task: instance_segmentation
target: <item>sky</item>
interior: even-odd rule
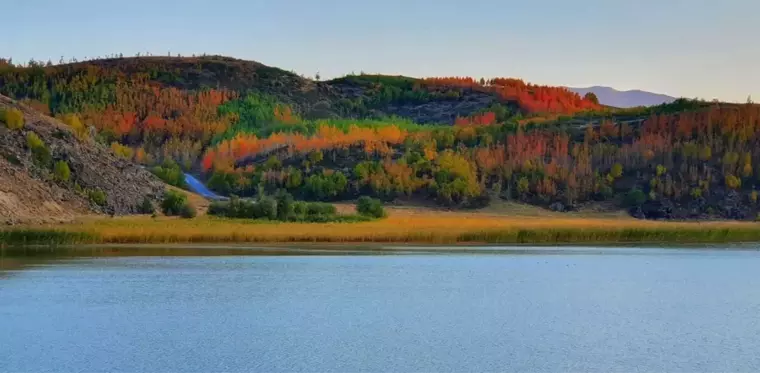
[[[124,1],[88,0],[0,0],[0,8],[8,15],[1,18],[4,37],[0,38],[0,55],[17,61],[79,58],[117,54],[217,54],[257,61],[312,77],[318,72],[323,79],[361,72],[417,76],[519,77],[534,83],[577,87],[604,85],[623,90],[640,89],[682,97],[744,102],[750,94],[760,100],[760,0],[425,0],[132,0]]]

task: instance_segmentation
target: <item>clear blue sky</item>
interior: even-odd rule
[[[319,71],[324,78],[359,72],[431,76],[519,77],[535,83],[573,86],[606,85],[621,89],[639,88],[672,95],[743,102],[750,93],[760,102],[760,0],[427,0],[264,0],[133,0],[121,1],[95,0],[0,0],[3,12],[0,54],[23,62],[31,58],[57,61],[62,56],[79,58],[117,53],[128,55],[148,51],[154,54],[219,54],[258,61],[309,76]]]

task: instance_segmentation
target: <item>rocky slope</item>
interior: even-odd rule
[[[14,109],[22,111],[25,123],[23,129],[10,129],[4,123],[0,123],[0,224],[57,222],[70,220],[79,215],[95,213],[120,215],[138,212],[138,207],[146,197],[156,203],[163,193],[164,185],[151,174],[134,163],[116,157],[106,148],[86,138],[79,140],[67,126],[52,118],[40,114],[4,96],[0,96],[0,112]],[[35,133],[49,151],[50,157],[45,162],[36,159],[28,144],[29,133]],[[67,181],[55,176],[54,165],[61,161],[66,163],[70,171]]]

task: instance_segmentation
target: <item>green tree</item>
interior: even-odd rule
[[[188,188],[183,172],[180,168],[178,164],[171,160],[166,160],[163,165],[157,166],[150,169],[151,172],[163,181],[168,184],[174,186],[184,189]]]
[[[54,178],[59,181],[64,182],[68,182],[70,178],[70,169],[66,161],[59,161],[55,163],[54,170]]]
[[[623,172],[623,168],[621,164],[617,163],[613,165],[611,169],[610,174],[614,179],[620,178],[622,176]]]
[[[647,199],[646,195],[641,189],[635,188],[627,193],[624,201],[627,206],[632,207],[639,206],[645,203]]]
[[[290,220],[290,218],[294,216],[294,199],[292,195],[288,193],[281,190],[277,193],[275,197],[276,201],[277,219],[281,221],[285,221]]]
[[[266,218],[273,221],[278,219],[278,204],[276,200],[271,197],[267,196],[260,199],[257,204],[261,212],[261,217]]]
[[[95,189],[93,190],[89,190],[88,193],[89,200],[96,204],[100,206],[105,206],[107,202],[107,197],[105,192],[99,189]]]
[[[238,178],[234,175],[230,173],[220,172],[214,172],[207,182],[207,187],[223,195],[228,195],[238,190],[239,185]]]
[[[386,213],[380,200],[368,197],[369,196],[363,196],[358,199],[356,207],[358,213],[362,215],[377,218],[381,218],[386,216]]]
[[[583,99],[587,101],[589,101],[597,105],[599,104],[599,101],[597,95],[593,92],[588,92],[584,95]]]
[[[187,194],[171,190],[165,192],[161,207],[164,214],[168,216],[180,216],[186,218],[191,218],[195,216],[195,209],[188,201]]]
[[[29,132],[26,137],[27,143],[28,148],[31,150],[35,163],[43,167],[49,167],[51,161],[52,161],[50,152],[44,143],[37,134],[33,132]]]
[[[529,191],[530,183],[527,177],[523,176],[519,178],[517,186],[517,190],[519,194],[523,195],[527,193]]]
[[[741,185],[741,179],[733,175],[729,174],[725,176],[725,183],[728,188],[734,189],[738,189]]]
[[[74,133],[76,137],[82,140],[86,139],[88,135],[87,130],[85,126],[81,121],[79,117],[75,114],[66,114],[61,117],[61,121],[68,125]]]
[[[14,108],[9,109],[0,109],[0,121],[5,123],[6,127],[12,130],[16,130],[20,129],[24,127],[24,117],[23,112]]]

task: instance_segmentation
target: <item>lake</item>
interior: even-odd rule
[[[475,253],[455,252],[437,255],[412,250],[391,255],[286,255],[206,252],[174,257],[170,249],[150,256],[132,256],[140,250],[121,252],[112,249],[107,256],[2,256],[0,261],[0,372],[99,372],[344,372],[585,371],[668,372],[760,371],[760,252],[752,250],[619,249],[590,248],[546,249],[471,248]]]

